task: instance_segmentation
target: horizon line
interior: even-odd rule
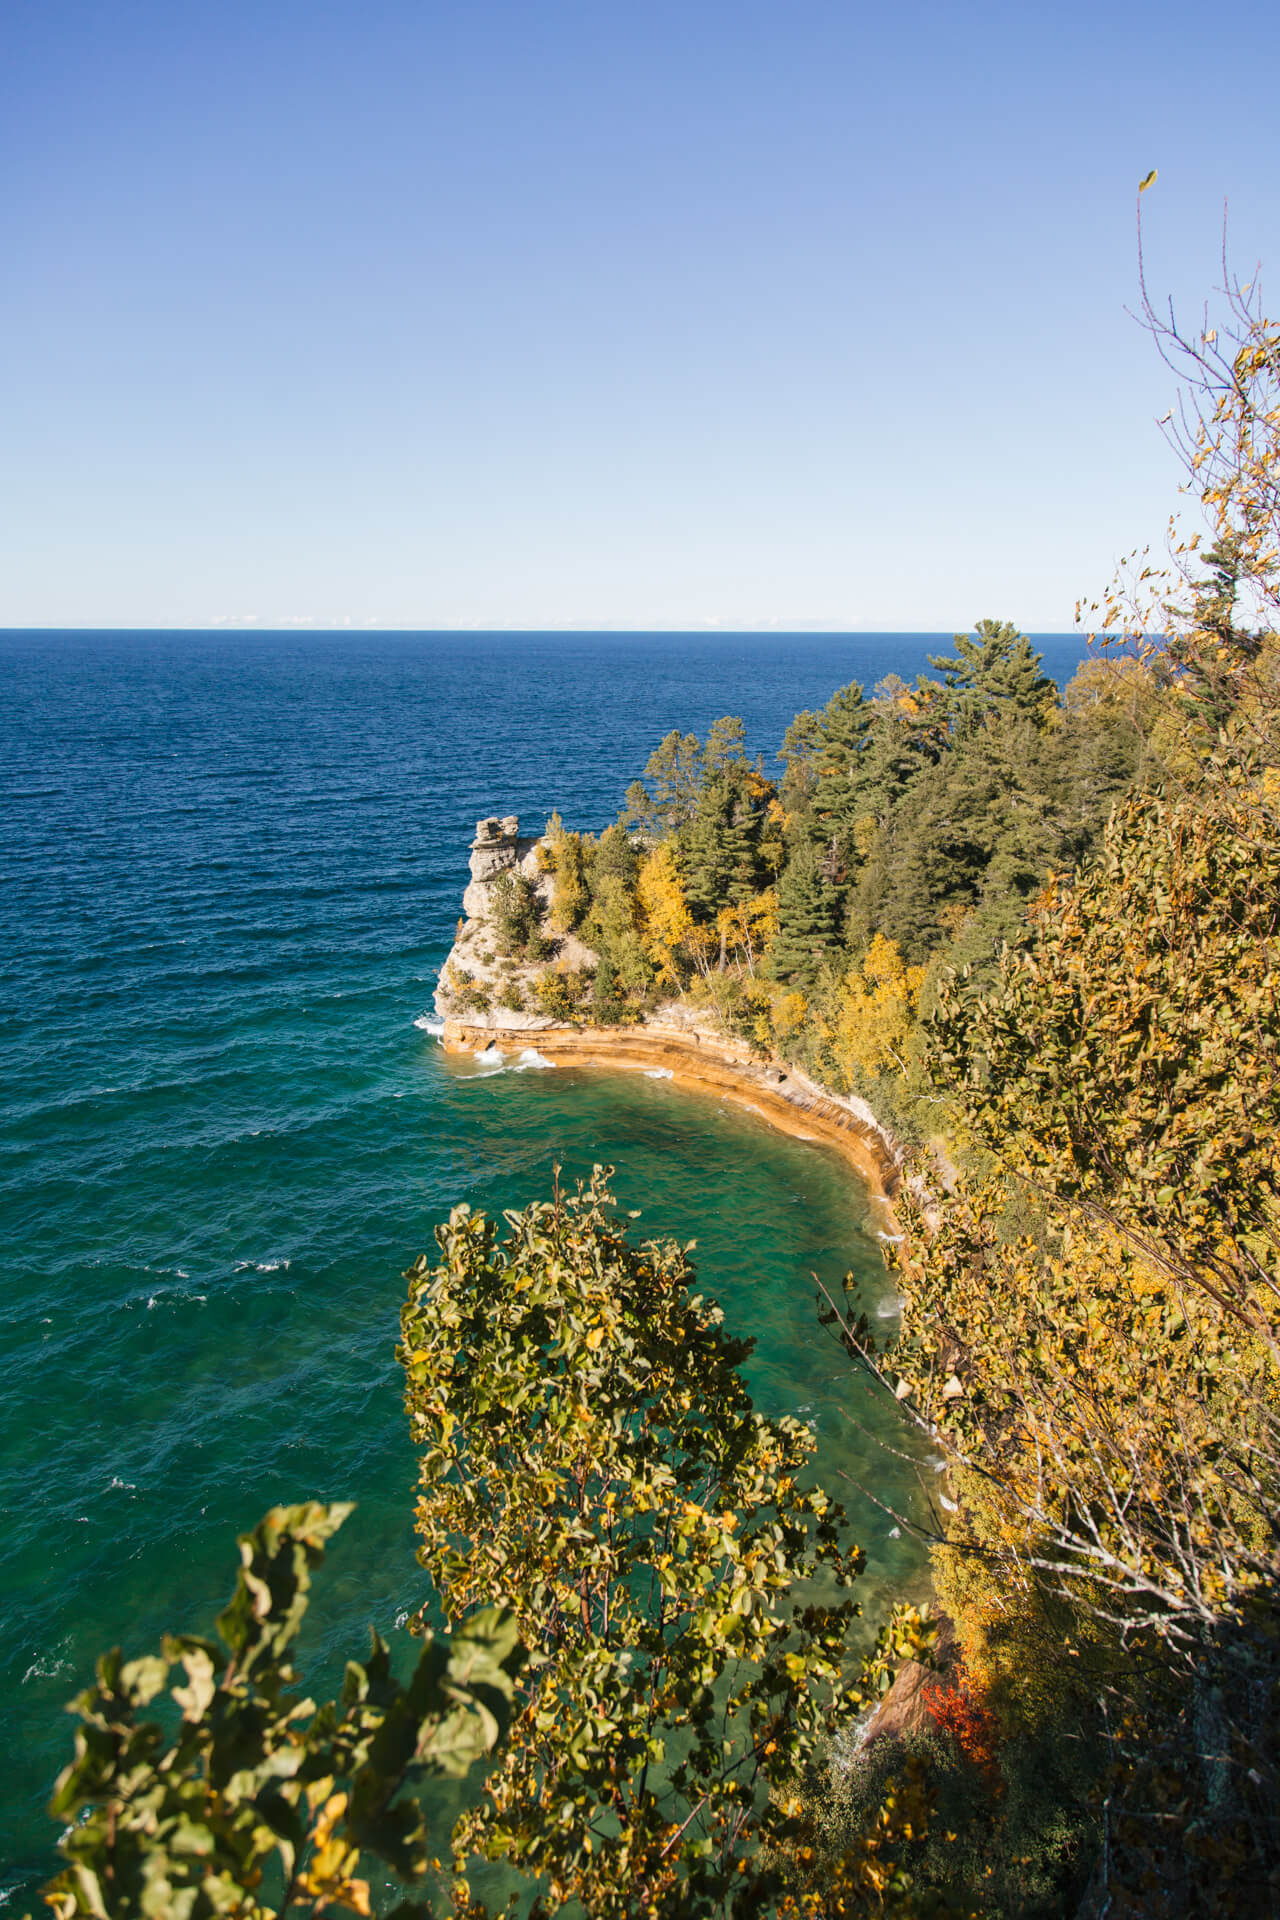
[[[209,623],[191,626],[114,622],[107,624],[74,625],[62,623],[0,624],[0,638],[26,634],[159,634],[304,637],[313,636],[375,637],[379,635],[417,635],[461,638],[500,635],[544,636],[639,635],[668,634],[691,637],[783,637],[801,635],[841,637],[969,635],[977,624],[918,627],[845,626],[808,623],[734,626],[727,624],[674,625],[669,623],[654,626],[577,623],[571,626],[519,626],[508,623],[490,626],[473,623],[463,626],[404,626],[374,623],[324,625],[319,623]],[[1029,637],[1077,638],[1086,643],[1092,634],[1083,628],[1017,627]]]

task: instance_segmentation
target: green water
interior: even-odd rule
[[[702,1283],[758,1346],[749,1371],[761,1409],[814,1422],[818,1467],[868,1551],[862,1594],[869,1621],[921,1581],[919,1550],[845,1475],[896,1505],[916,1496],[912,1473],[873,1437],[902,1439],[893,1410],[873,1400],[816,1323],[810,1269],[831,1283],[852,1266],[871,1312],[892,1303],[867,1200],[843,1162],[719,1103],[639,1075],[484,1068],[449,1060],[420,1025],[458,913],[474,820],[497,808],[600,826],[656,737],[739,710],[754,748],[775,746],[796,706],[818,704],[843,677],[914,665],[897,643],[865,641],[863,663],[832,637],[787,642],[398,636],[374,640],[35,635],[0,642],[0,1052],[6,1068],[0,1110],[0,1512],[0,1692],[7,1720],[0,1794],[0,1901],[23,1913],[54,1862],[48,1791],[72,1741],[62,1706],[111,1643],[142,1653],[167,1629],[207,1631],[232,1579],[235,1537],[275,1502],[315,1497],[359,1502],[318,1581],[300,1652],[309,1689],[330,1691],[372,1622],[387,1635],[427,1598],[410,1529],[414,1474],[394,1353],[405,1270],[458,1200],[495,1211],[545,1195],[556,1159],[570,1178],[612,1161],[620,1204],[644,1210],[639,1232],[697,1239]]]

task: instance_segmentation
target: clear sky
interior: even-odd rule
[[[1126,548],[1160,534],[1179,478],[1154,424],[1173,398],[1168,376],[1135,323],[1134,189],[1152,165],[1160,180],[1144,198],[1149,282],[1193,312],[1218,277],[1224,198],[1236,264],[1280,267],[1280,8],[1271,0],[1232,4],[865,4],[863,0],[510,0],[3,0],[0,30],[0,625],[378,624],[396,626],[757,625],[948,629],[991,615],[1061,630]]]

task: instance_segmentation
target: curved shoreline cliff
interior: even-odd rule
[[[517,815],[478,821],[458,934],[440,975],[434,1003],[442,1022],[441,1045],[450,1053],[524,1052],[531,1047],[550,1064],[663,1074],[676,1085],[710,1094],[753,1113],[784,1135],[832,1147],[887,1208],[903,1183],[903,1149],[863,1100],[832,1094],[792,1065],[754,1052],[744,1041],[714,1030],[687,1003],[669,1000],[632,1025],[566,1024],[536,1010],[535,981],[552,966],[593,967],[597,956],[573,935],[561,937],[549,958],[527,962],[499,958],[494,890],[504,875],[521,873],[534,889],[543,909],[550,906],[551,880],[538,853],[544,841],[520,836]],[[895,1744],[929,1724],[925,1686],[954,1690],[956,1675],[905,1662],[861,1730],[862,1747],[883,1739]],[[940,1662],[950,1653],[951,1625],[944,1615]],[[503,993],[524,1003],[516,1008],[502,1003]]]
[[[828,1092],[792,1065],[753,1052],[744,1042],[711,1028],[681,1001],[666,1002],[633,1026],[569,1025],[510,1001],[524,1002],[548,962],[498,960],[494,890],[504,875],[522,874],[544,904],[549,904],[550,882],[538,857],[542,841],[520,835],[517,815],[479,821],[470,859],[470,880],[463,897],[464,916],[436,988],[435,1007],[443,1022],[442,1044],[449,1052],[481,1052],[494,1047],[518,1051],[532,1044],[551,1063],[670,1074],[672,1082],[711,1093],[754,1113],[784,1134],[834,1147],[881,1199],[891,1200],[901,1184],[902,1150],[864,1101]],[[589,966],[596,957],[572,935],[561,937],[554,959],[561,965]]]

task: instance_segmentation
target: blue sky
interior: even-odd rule
[[[6,0],[0,12],[0,625],[756,625],[952,629],[987,614],[1061,630],[1126,548],[1160,536],[1179,478],[1153,422],[1171,403],[1170,378],[1124,308],[1135,301],[1134,188],[1151,165],[1161,176],[1144,201],[1149,282],[1192,313],[1217,279],[1225,198],[1236,264],[1280,267],[1280,8],[1244,0],[1230,10],[1143,5],[732,4],[233,0]]]

